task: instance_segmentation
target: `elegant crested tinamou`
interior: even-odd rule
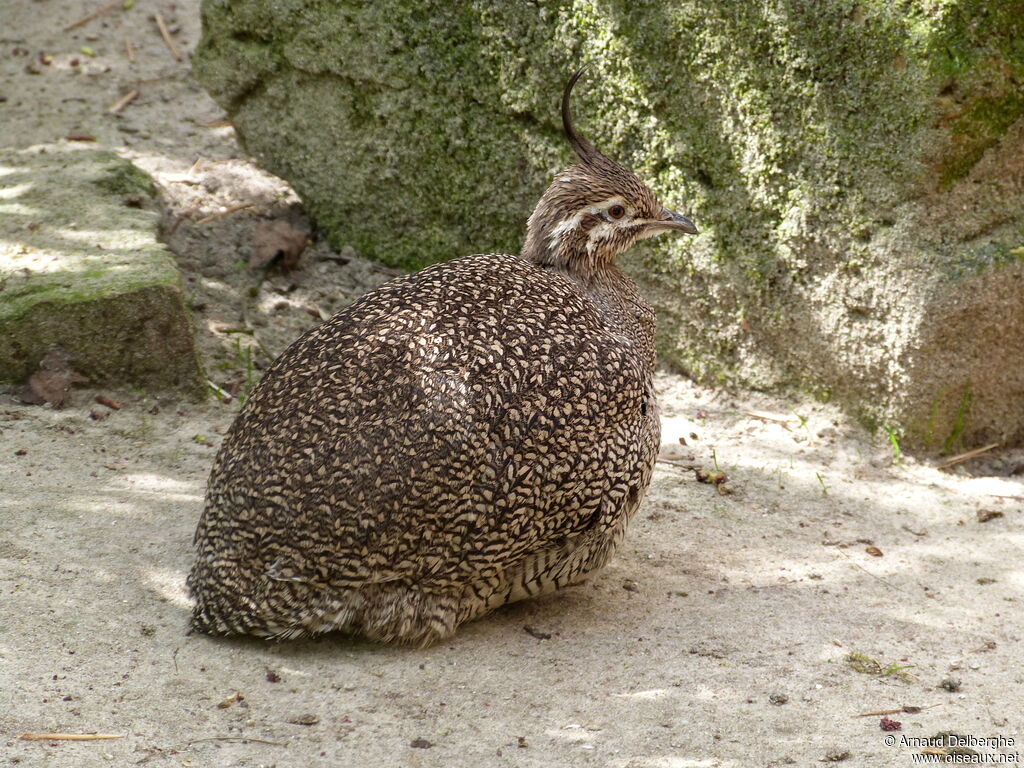
[[[573,126],[569,101],[580,70],[569,80],[562,98],[563,127],[578,160],[555,178],[530,216],[522,253],[467,256],[400,277],[368,293],[293,343],[268,370],[242,409],[217,453],[195,539],[197,559],[187,583],[195,603],[191,626],[200,632],[290,638],[336,630],[382,641],[426,644],[450,636],[460,625],[506,604],[580,582],[610,559],[649,484],[661,436],[654,382],[654,313],[614,260],[637,241],[666,232],[697,233],[692,221],[663,207],[636,175],[597,151]]]

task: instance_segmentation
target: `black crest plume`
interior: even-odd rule
[[[583,163],[589,163],[603,155],[586,139],[577,132],[573,124],[570,102],[570,97],[574,86],[589,65],[584,65],[573,74],[566,86],[563,93],[561,109],[564,131],[568,140],[579,158]]]

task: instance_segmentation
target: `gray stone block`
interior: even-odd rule
[[[113,153],[52,146],[0,151],[0,381],[22,381],[35,372],[47,351],[56,344],[71,355],[73,369],[95,385],[136,386],[155,389],[176,388],[198,397],[203,391],[203,377],[177,267],[171,253],[156,238],[159,215],[152,208],[154,186],[148,175]]]

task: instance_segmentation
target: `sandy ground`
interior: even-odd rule
[[[425,650],[384,648],[340,637],[282,644],[188,636],[184,577],[191,563],[190,542],[213,454],[238,405],[212,401],[202,405],[125,390],[102,392],[125,403],[118,412],[96,405],[92,390],[77,390],[68,409],[28,406],[0,394],[0,764],[30,766],[180,765],[185,766],[599,766],[669,768],[716,766],[910,765],[922,749],[904,741],[944,732],[1014,740],[1000,749],[975,745],[984,754],[1020,755],[1024,706],[1021,597],[1024,584],[1024,453],[1000,452],[946,471],[893,454],[885,439],[869,436],[828,405],[704,389],[667,373],[659,376],[666,442],[652,487],[616,560],[589,583],[546,599],[512,606],[464,628],[453,640]],[[350,252],[334,254],[317,242],[292,274],[259,273],[244,266],[258,221],[306,222],[288,186],[256,169],[244,158],[217,108],[166,49],[150,14],[159,9],[186,56],[198,38],[198,2],[148,3],[109,13],[68,33],[61,29],[101,3],[8,0],[0,33],[0,129],[7,144],[24,147],[88,134],[155,173],[165,203],[165,237],[182,264],[211,381],[241,393],[292,337],[390,274]],[[101,741],[20,740],[26,732],[107,733],[121,738]],[[902,730],[885,732],[879,712],[902,709]],[[106,109],[131,88],[140,96],[117,116]],[[699,482],[690,465],[726,476],[723,484]],[[201,219],[239,205],[252,206],[205,223]]]

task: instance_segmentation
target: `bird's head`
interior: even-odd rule
[[[695,225],[687,218],[662,206],[653,193],[634,173],[605,156],[577,132],[572,121],[570,98],[573,87],[584,70],[580,69],[571,77],[564,90],[561,110],[565,133],[577,156],[577,162],[557,175],[538,203],[529,220],[522,256],[536,263],[555,266],[571,272],[588,273],[608,264],[637,241],[667,232],[698,233]]]

